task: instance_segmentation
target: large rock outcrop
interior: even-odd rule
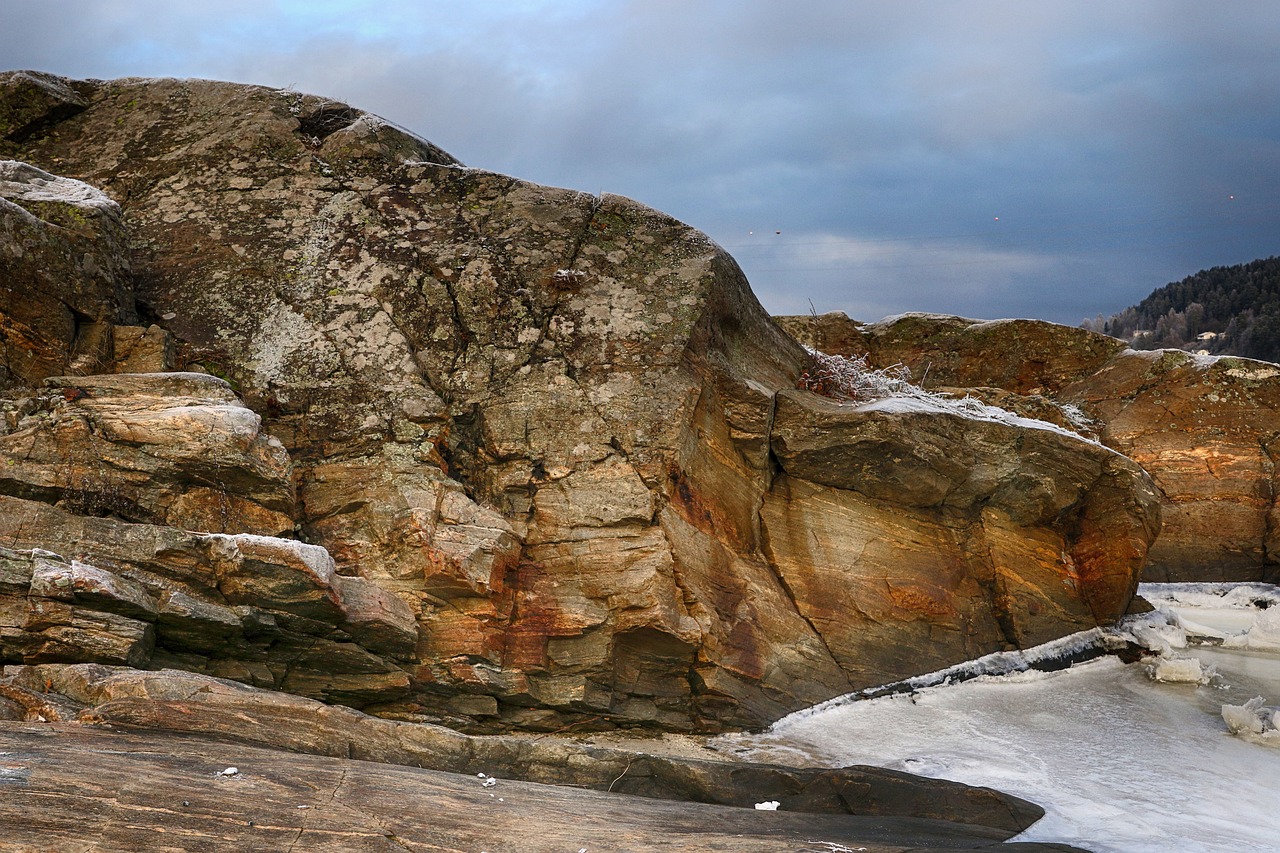
[[[865,325],[839,314],[777,319],[798,340],[824,352],[866,356],[873,366],[904,365],[929,386],[969,393],[1005,406],[1030,410],[1102,441],[1145,467],[1159,489],[1164,527],[1151,549],[1144,577],[1150,581],[1280,581],[1280,481],[1276,466],[1280,445],[1280,366],[1241,358],[1198,356],[1176,350],[1132,351],[1121,341],[1088,331],[1034,320],[977,321],[948,316],[908,314]],[[1061,405],[1073,406],[1093,422],[1064,414]]]
[[[810,357],[763,313],[734,261],[701,233],[628,199],[545,187],[462,166],[442,151],[350,106],[292,92],[195,80],[73,81],[17,72],[0,76],[0,153],[74,177],[118,199],[130,252],[113,267],[133,290],[102,290],[95,310],[96,361],[77,361],[83,329],[47,335],[49,356],[10,375],[0,484],[8,518],[0,547],[114,574],[158,601],[170,587],[225,615],[227,642],[183,647],[184,625],[135,611],[143,666],[176,666],[359,706],[379,715],[490,730],[641,723],[682,729],[754,725],[846,691],[1112,620],[1124,611],[1158,521],[1146,474],[1121,456],[1045,424],[942,408],[839,405],[793,388]],[[251,600],[207,563],[206,551],[253,546],[308,555]],[[45,661],[37,626],[21,623],[3,652],[13,662]],[[316,640],[308,656],[275,655],[289,643],[257,644],[259,622]],[[67,229],[32,205],[11,214],[53,241]],[[381,601],[365,635],[352,624],[348,599]],[[321,612],[294,612],[297,584],[334,604]],[[19,577],[10,594],[37,608],[46,588]],[[15,278],[35,275],[12,250]],[[135,652],[92,660],[138,663]],[[105,375],[179,369],[150,377]],[[98,246],[121,238],[102,228]]]

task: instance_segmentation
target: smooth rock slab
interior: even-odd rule
[[[0,723],[0,851],[47,851],[225,850],[390,851],[598,851],[653,850],[815,851],[863,848],[868,853],[948,850],[1071,851],[1079,848],[1037,844],[1000,845],[1009,832],[923,819],[789,813],[646,799],[499,779],[491,787],[475,776],[284,752],[170,733],[111,731],[78,726]]]

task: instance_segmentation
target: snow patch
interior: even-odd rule
[[[899,364],[877,369],[869,368],[865,356],[833,356],[806,346],[814,365],[802,375],[799,387],[819,393],[844,405],[857,405],[860,411],[875,411],[899,414],[945,414],[1028,429],[1047,431],[1103,447],[1099,442],[1074,431],[1046,421],[1024,417],[968,396],[958,399],[926,390],[912,383],[908,369]],[[1083,429],[1089,428],[1091,422],[1078,407],[1062,409],[1069,422]]]

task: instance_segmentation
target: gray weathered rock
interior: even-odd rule
[[[111,358],[109,330],[113,323],[130,321],[134,313],[124,229],[118,205],[101,191],[82,182],[56,176],[28,164],[0,159],[0,392],[13,387],[30,387],[51,374],[92,372]],[[4,123],[10,97],[0,109],[0,128]]]

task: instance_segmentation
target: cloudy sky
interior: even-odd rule
[[[0,0],[0,68],[33,68],[75,77],[163,76],[206,77],[293,88],[345,100],[424,136],[468,164],[554,185],[623,194],[657,207],[707,232],[737,257],[765,306],[776,313],[841,310],[863,321],[914,309],[987,317],[1039,317],[1071,324],[1133,304],[1154,288],[1203,268],[1280,254],[1280,6],[1273,0],[732,0],[205,0]]]

